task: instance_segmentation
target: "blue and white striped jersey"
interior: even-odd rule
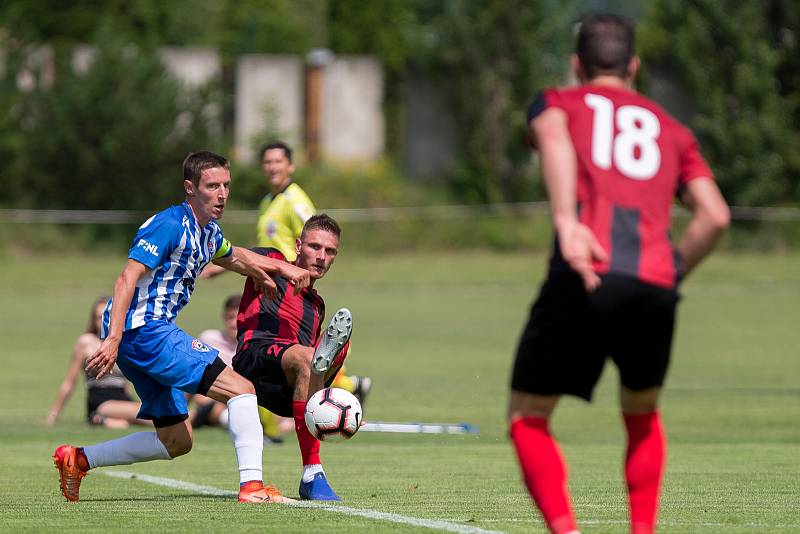
[[[229,256],[233,250],[216,221],[212,220],[204,227],[200,227],[188,204],[184,202],[153,215],[139,229],[131,247],[128,258],[138,261],[150,269],[138,281],[125,320],[124,331],[137,328],[151,320],[162,320],[173,321],[182,307],[188,303],[194,288],[195,280],[205,266],[213,259]],[[103,315],[101,338],[105,338],[108,334],[111,310],[113,303],[110,299]]]

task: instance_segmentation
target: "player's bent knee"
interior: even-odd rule
[[[299,366],[300,370],[304,373],[311,373],[312,369],[312,364],[311,364],[313,357],[313,353],[308,357],[301,359]]]
[[[185,455],[191,451],[193,443],[191,439],[187,441],[170,441],[164,444],[171,458],[175,458],[179,456]]]
[[[233,396],[237,396],[247,394],[256,394],[255,389],[253,384],[247,379],[240,375],[236,374],[236,379],[234,383]]]
[[[295,368],[296,375],[297,381],[305,383],[310,379],[311,375],[311,358],[299,360]]]
[[[187,454],[192,449],[193,441],[190,429],[189,430],[184,423],[165,428],[156,428],[157,437],[164,446],[171,459]]]
[[[281,361],[281,365],[285,373],[290,384],[292,385],[298,382],[307,382],[311,372],[311,360],[313,356],[313,349],[299,345],[292,345],[284,354]]]
[[[247,379],[229,367],[226,367],[216,378],[206,395],[211,398],[220,402],[226,402],[232,398],[245,394],[255,394],[255,389],[252,383]]]

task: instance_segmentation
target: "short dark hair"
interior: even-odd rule
[[[183,174],[184,180],[190,180],[196,186],[198,185],[203,171],[213,168],[220,168],[229,169],[229,163],[227,159],[222,156],[209,151],[200,151],[188,154],[183,163]]]
[[[599,75],[608,74],[625,77],[628,65],[634,54],[635,42],[634,23],[629,19],[621,16],[606,14],[585,16],[581,20],[577,38],[576,51],[587,78],[591,79]]]
[[[331,217],[324,213],[314,215],[307,220],[303,228],[301,235],[301,241],[308,230],[322,230],[327,231],[333,234],[339,239],[341,235],[341,229],[338,223]]]
[[[223,311],[232,310],[238,310],[241,302],[241,295],[237,294],[232,294],[225,300]]]
[[[285,143],[281,141],[271,141],[262,145],[260,149],[259,156],[259,162],[261,162],[266,151],[274,149],[279,149],[283,150],[285,155],[290,163],[292,162],[292,149]]]

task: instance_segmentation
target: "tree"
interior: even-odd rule
[[[18,196],[16,204],[40,208],[87,209],[131,209],[152,210],[180,199],[182,194],[180,163],[191,150],[215,148],[219,141],[214,139],[212,121],[208,114],[209,88],[195,89],[184,87],[166,73],[154,49],[133,45],[119,38],[109,28],[96,41],[96,54],[88,71],[83,73],[63,68],[51,87],[41,84],[21,95],[13,113],[19,135],[15,173],[2,178],[5,183],[13,183]]]
[[[798,8],[796,2],[777,0],[758,2],[739,0],[694,0],[688,1],[656,0],[638,32],[643,63],[669,71],[689,93],[696,105],[696,116],[691,120],[723,191],[730,202],[743,205],[779,204],[800,201],[800,134],[797,127],[800,110],[798,75]]]
[[[531,182],[530,150],[524,143],[526,127],[526,109],[536,90],[546,86],[561,83],[566,71],[566,51],[571,41],[569,27],[573,13],[569,8],[553,2],[532,2],[528,0],[455,0],[448,3],[436,22],[440,32],[433,65],[440,84],[450,97],[462,136],[461,155],[462,166],[454,178],[453,188],[460,197],[468,201],[481,202],[511,201],[529,197]]]

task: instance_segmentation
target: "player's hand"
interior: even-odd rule
[[[295,294],[299,293],[304,288],[309,286],[310,282],[310,272],[307,270],[292,264],[285,263],[282,267],[281,275],[287,279],[294,287]]]
[[[594,270],[592,265],[594,261],[605,262],[608,256],[589,227],[576,221],[560,229],[558,235],[562,255],[570,267],[580,276],[587,291],[592,292],[600,285],[601,279]]]
[[[111,372],[116,362],[119,344],[119,340],[115,340],[110,337],[104,339],[99,348],[91,355],[87,358],[86,365],[86,369],[89,374],[94,376],[98,379]]]
[[[276,284],[274,281],[265,271],[258,269],[259,276],[251,276],[255,289],[271,299],[276,299],[278,295],[278,289]]]

